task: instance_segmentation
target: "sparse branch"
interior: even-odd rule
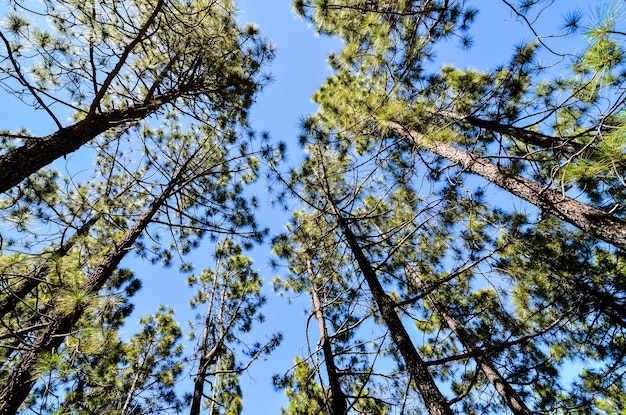
[[[15,60],[10,43],[1,30],[0,32],[0,37],[4,44],[9,58],[15,71],[15,75],[20,83],[28,89],[42,109],[44,109],[52,119],[56,125],[59,129],[64,128],[56,116],[39,95],[33,86],[27,81],[22,73],[19,63]]]

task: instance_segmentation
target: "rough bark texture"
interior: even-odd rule
[[[451,408],[439,389],[423,360],[419,354],[395,310],[395,304],[385,292],[377,277],[376,273],[361,248],[356,237],[337,208],[333,204],[334,215],[367,283],[381,314],[390,332],[392,338],[407,367],[413,381],[417,387],[430,415],[453,415]]]
[[[42,138],[34,138],[22,146],[12,150],[0,156],[0,193],[7,191],[18,184],[24,179],[57,159],[75,151],[104,132],[119,125],[129,125],[146,117],[155,111],[167,102],[171,101],[174,97],[159,96],[153,99],[148,103],[96,114],[69,127],[64,128]]]
[[[318,294],[318,287],[314,281],[312,284],[312,299],[316,318],[318,322],[318,327],[320,335],[320,340],[331,393],[331,405],[332,415],[346,415],[348,408],[346,397],[342,389],[338,372],[335,364],[330,340],[325,322],[321,301]],[[313,280],[313,275],[311,263],[307,259],[307,271]]]
[[[502,376],[488,356],[478,354],[476,360],[481,370],[509,408],[514,415],[532,415],[532,411],[528,407],[506,379]],[[476,355],[479,350],[471,339],[471,335],[467,331],[453,316],[448,313],[446,307],[431,293],[427,293],[426,297],[435,308],[437,312],[448,327],[460,341],[467,351]],[[420,290],[424,290],[425,284],[417,272],[412,268],[407,266],[407,270],[412,279]]]
[[[20,361],[12,371],[0,390],[0,415],[13,415],[17,413],[21,405],[28,396],[36,382],[35,369],[39,357],[44,353],[49,353],[57,350],[72,330],[84,311],[84,304],[77,304],[70,313],[54,312],[50,318],[50,322],[37,339],[21,357]],[[172,181],[140,216],[126,232],[119,242],[115,244],[108,255],[104,257],[99,265],[89,276],[81,288],[85,293],[94,294],[103,287],[121,261],[137,239],[145,229],[159,209],[165,202],[176,185]]]
[[[417,132],[410,130],[395,122],[387,122],[383,124],[400,136],[423,148],[461,165],[464,170],[478,175],[519,197],[536,206],[544,212],[551,214],[571,224],[601,240],[620,248],[626,250],[626,222],[608,213],[568,197],[561,192],[546,188],[533,181],[520,176],[508,173],[497,165],[488,161],[481,157],[459,149],[446,143],[438,142],[428,142]]]

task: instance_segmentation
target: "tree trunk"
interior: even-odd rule
[[[443,142],[428,142],[417,132],[404,128],[401,124],[394,122],[385,122],[381,125],[388,127],[401,137],[420,147],[424,148],[449,160],[461,165],[465,170],[480,176],[526,201],[536,206],[543,211],[553,215],[571,224],[601,240],[620,248],[626,250],[626,222],[608,213],[573,199],[560,192],[541,186],[533,181],[517,175],[507,173],[505,170],[481,157],[462,150]]]
[[[488,380],[501,397],[506,404],[515,415],[532,415],[532,411],[526,406],[524,402],[510,384],[499,372],[488,356],[483,355],[476,358],[477,363]],[[426,297],[433,305],[435,309],[447,326],[455,335],[468,352],[475,353],[479,350],[471,339],[471,335],[467,331],[458,321],[447,312],[446,307],[431,293],[427,293]],[[418,273],[408,265],[406,269],[420,291],[424,291],[425,285]]]
[[[453,415],[451,408],[439,389],[423,360],[419,354],[395,310],[395,304],[385,292],[375,272],[360,246],[357,239],[337,208],[332,201],[328,200],[331,205],[332,211],[345,238],[363,274],[380,312],[390,332],[392,338],[407,367],[412,379],[416,384],[430,415]]]
[[[125,64],[128,57],[139,43],[144,39],[153,23],[161,12],[165,0],[158,0],[154,6],[154,10],[139,29],[135,37],[124,47],[116,64],[108,73],[92,102],[86,114],[84,119],[68,127],[60,129],[54,133],[45,137],[31,139],[24,145],[0,156],[0,194],[20,183],[24,179],[55,160],[76,150],[102,133],[117,125],[128,124],[144,118],[166,103],[171,101],[180,95],[180,91],[155,97],[148,96],[143,102],[125,108],[112,110],[98,113],[102,101],[108,89]]]
[[[30,140],[25,144],[0,156],[0,193],[4,192],[19,184],[22,180],[61,157],[76,151],[82,146],[95,138],[100,134],[116,126],[127,125],[145,118],[163,105],[175,99],[175,95],[166,96],[162,95],[154,98],[146,103],[96,114],[89,118],[57,131],[47,136]]]
[[[314,276],[312,268],[311,261],[307,258],[307,270],[311,278],[312,286],[312,299],[316,318],[318,322],[318,326],[320,335],[320,340],[331,393],[331,403],[332,415],[345,415],[348,410],[348,406],[345,395],[342,389],[340,380],[334,360],[331,343],[325,322],[321,301],[319,297],[317,284],[314,281]]]
[[[0,390],[0,415],[13,415],[17,413],[21,405],[28,396],[31,390],[36,383],[35,368],[39,358],[42,354],[56,351],[70,333],[83,313],[85,305],[78,303],[70,313],[54,312],[51,317],[48,325],[26,352],[22,355],[20,360],[8,377]],[[161,207],[173,191],[177,183],[172,180],[125,233],[119,242],[115,244],[108,255],[104,257],[99,265],[89,276],[81,288],[86,294],[94,294],[103,287],[121,261]]]
[[[200,415],[202,399],[204,395],[204,386],[206,379],[206,368],[208,364],[204,351],[201,351],[200,356],[198,373],[194,376],[194,387],[190,409],[190,415]],[[207,327],[205,328],[204,338],[206,336]]]

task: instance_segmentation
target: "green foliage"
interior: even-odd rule
[[[299,169],[291,172],[288,188],[306,208],[295,213],[287,234],[274,239],[274,251],[289,262],[289,274],[276,285],[282,289],[329,293],[323,303],[325,318],[339,328],[351,316],[360,321],[355,311],[371,300],[354,259],[334,219],[343,217],[364,252],[365,258],[377,274],[430,370],[439,383],[456,395],[454,408],[463,413],[503,413],[514,394],[531,410],[555,413],[617,413],[624,384],[623,361],[623,263],[621,252],[567,227],[550,215],[550,206],[538,206],[545,211],[535,220],[536,210],[520,201],[509,202],[505,193],[484,180],[469,178],[465,170],[487,161],[493,163],[503,177],[522,177],[546,189],[557,189],[565,195],[610,212],[617,221],[623,218],[623,94],[623,19],[617,7],[606,7],[570,49],[538,34],[542,19],[554,5],[532,1],[506,5],[532,32],[534,41],[516,45],[509,60],[494,68],[467,69],[444,66],[427,75],[442,41],[457,36],[463,45],[472,44],[466,33],[477,12],[452,2],[421,10],[416,2],[355,2],[295,1],[295,9],[321,33],[342,37],[344,48],[328,58],[335,71],[313,96],[320,109],[304,121],[302,140],[308,155]],[[415,408],[415,390],[407,386],[403,406],[378,386],[371,393],[404,412]],[[394,347],[381,346],[397,365],[387,366],[387,376],[402,385],[406,368]],[[565,28],[571,41],[586,19],[579,11],[568,14]],[[436,149],[451,147],[468,157],[464,167],[448,153]],[[355,338],[373,330],[367,323],[351,334]],[[384,322],[377,314],[370,324],[376,328]],[[341,350],[339,339],[333,338],[333,350]],[[295,406],[301,397],[288,390]],[[499,385],[507,385],[507,392],[497,392]]]
[[[295,363],[295,370],[291,376],[281,379],[275,378],[274,382],[277,388],[285,389],[289,402],[289,407],[281,410],[281,415],[314,415],[326,413],[326,399],[321,387],[314,381],[315,371],[305,362],[298,358]]]
[[[278,158],[265,137],[258,141],[248,125],[247,113],[261,87],[269,80],[263,72],[274,51],[253,26],[243,27],[236,20],[234,3],[228,0],[63,2],[46,0],[34,5],[12,2],[1,30],[3,88],[40,110],[57,131],[43,133],[48,139],[61,141],[70,133],[88,135],[79,157],[68,156],[60,173],[47,168],[30,175],[1,197],[0,302],[2,307],[0,407],[27,407],[37,413],[114,413],[127,414],[180,412],[187,402],[178,395],[184,366],[194,359],[182,356],[181,331],[172,310],[161,308],[154,315],[140,320],[138,332],[125,339],[120,330],[133,309],[131,298],[141,286],[139,279],[117,266],[128,253],[168,266],[178,262],[182,273],[192,273],[196,265],[183,257],[204,243],[225,237],[218,250],[221,304],[234,312],[220,322],[224,335],[219,362],[207,369],[234,372],[220,377],[220,394],[233,405],[225,413],[238,414],[241,410],[236,375],[251,361],[273,350],[281,339],[277,334],[264,343],[249,343],[240,336],[264,318],[258,310],[266,300],[261,294],[261,279],[242,252],[262,240],[267,231],[258,227],[253,213],[256,202],[245,193],[247,185],[259,178],[261,154]],[[26,130],[15,133],[4,130],[1,142],[5,155],[27,143],[41,143]],[[201,290],[208,299],[213,273],[202,273]],[[41,120],[30,127],[38,134],[51,124]],[[64,127],[67,119],[76,121],[75,130]]]

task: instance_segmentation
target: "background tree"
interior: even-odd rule
[[[190,410],[190,415],[199,415],[203,407],[208,408],[208,413],[233,415],[241,412],[243,405],[237,376],[244,371],[258,358],[271,352],[279,343],[282,337],[280,333],[276,334],[265,344],[258,343],[248,344],[242,337],[252,329],[255,322],[264,322],[264,317],[259,310],[266,300],[261,293],[261,279],[257,271],[253,270],[251,259],[242,255],[242,248],[230,239],[224,239],[218,243],[215,253],[216,264],[213,270],[206,269],[200,275],[189,277],[189,285],[198,285],[198,291],[191,304],[193,308],[206,307],[205,314],[197,316],[202,330],[195,352],[197,363],[194,376],[194,387]]]

